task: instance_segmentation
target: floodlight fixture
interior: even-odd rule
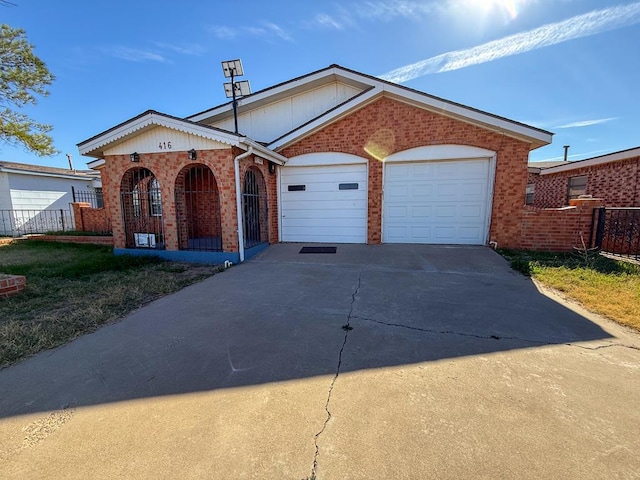
[[[235,94],[235,98],[246,96],[251,94],[249,81],[241,81],[232,83],[230,82],[224,83],[225,94],[227,98],[233,98]]]
[[[240,59],[235,59],[237,60],[225,61],[221,62],[224,75],[227,78],[232,78],[236,76],[241,76],[244,74],[243,71],[242,63]]]
[[[237,102],[237,98],[249,95],[251,93],[249,83],[248,81],[244,81],[236,82],[234,77],[244,75],[242,64],[240,59],[221,62],[223,71],[226,78],[230,78],[231,82],[224,83],[225,94],[227,98],[232,98],[232,102],[235,128],[235,133],[238,134]]]

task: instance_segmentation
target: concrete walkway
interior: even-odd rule
[[[317,479],[640,478],[640,335],[540,293],[531,281],[512,271],[501,257],[485,247],[383,246],[340,245],[336,254],[298,254],[302,244],[275,245],[250,261],[142,308],[121,322],[0,371],[0,479],[78,478],[229,479]]]

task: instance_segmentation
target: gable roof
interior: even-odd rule
[[[153,110],[148,110],[86,140],[77,144],[80,154],[95,157],[101,157],[106,146],[112,147],[133,136],[150,129],[160,126],[211,139],[234,146],[238,145],[240,136],[231,132],[214,127],[199,124]]]
[[[360,89],[360,93],[302,125],[297,126],[289,132],[270,142],[268,146],[273,149],[278,150],[330,124],[375,100],[383,95],[406,103],[491,130],[500,132],[527,142],[531,144],[531,150],[551,143],[553,133],[438,97],[334,64],[328,67],[293,79],[259,91],[238,100],[238,112],[242,113],[318,87],[334,81],[338,81]],[[233,115],[232,102],[228,102],[188,117],[188,120],[196,122],[210,122],[219,121]]]
[[[0,160],[0,172],[9,173],[32,175],[52,177],[65,178],[79,180],[91,180],[100,176],[97,173],[92,171],[74,170],[52,167],[4,161]]]
[[[252,146],[259,155],[278,164],[283,164],[286,159],[280,155],[244,136],[215,127],[204,125],[152,110],[147,110],[141,114],[113,127],[78,144],[79,152],[83,155],[99,158],[104,157],[104,151],[140,133],[159,126],[175,130],[245,149]],[[95,162],[91,162],[92,169],[99,165]]]
[[[546,175],[588,167],[609,163],[627,160],[636,157],[640,157],[640,147],[636,147],[607,154],[578,161],[562,162],[562,164],[540,169],[540,175]],[[531,168],[532,164],[529,165]]]

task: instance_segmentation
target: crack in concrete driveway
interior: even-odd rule
[[[320,452],[318,442],[320,437],[324,432],[332,416],[329,407],[333,390],[341,370],[343,352],[347,342],[350,331],[354,329],[350,324],[354,307],[355,300],[361,286],[362,273],[359,274],[357,285],[351,296],[351,301],[346,324],[341,327],[345,332],[343,342],[339,352],[336,371],[329,388],[327,397],[324,408],[327,415],[321,429],[315,434],[314,441],[315,451],[312,466],[311,474],[309,478],[311,480],[315,480],[318,463],[318,457]]]

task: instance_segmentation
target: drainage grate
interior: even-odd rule
[[[320,247],[304,247],[300,250],[299,254],[335,254],[337,250],[337,246],[322,246]]]

